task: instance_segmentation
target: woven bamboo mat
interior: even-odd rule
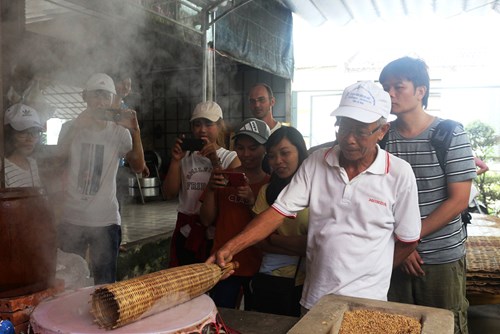
[[[467,267],[468,273],[478,275],[476,274],[482,273],[500,277],[500,237],[484,236],[473,236],[468,238],[466,245],[467,249]]]
[[[467,241],[467,292],[470,294],[476,294],[481,295],[485,294],[492,295],[500,295],[500,238],[495,236],[470,236]]]

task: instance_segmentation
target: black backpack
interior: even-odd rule
[[[457,125],[461,125],[460,123],[450,119],[446,119],[439,123],[436,127],[431,137],[430,141],[436,152],[437,157],[440,165],[443,171],[445,172],[447,154],[450,146],[453,135],[453,131]],[[467,209],[462,212],[462,221],[466,224],[470,224],[472,218],[470,214]],[[385,148],[388,137],[389,131],[378,144],[383,149]]]

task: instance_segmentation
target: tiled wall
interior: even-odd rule
[[[167,167],[171,147],[178,135],[184,133],[190,133],[190,127],[189,120],[191,112],[201,100],[201,69],[196,68],[157,72],[141,80],[141,89],[142,95],[140,106],[136,107],[140,116],[144,150],[154,150],[161,156],[163,163],[160,170],[165,171]],[[290,102],[291,96],[290,81],[251,67],[223,59],[218,61],[216,76],[216,101],[222,108],[226,124],[229,128],[235,126],[244,119],[252,116],[248,106],[247,95],[249,90],[255,83],[262,82],[269,84],[273,89],[277,101],[273,111],[274,117],[280,121],[285,122],[290,122]]]

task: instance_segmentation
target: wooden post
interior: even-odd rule
[[[15,43],[19,43],[22,38],[23,33],[25,29],[25,0],[2,0],[0,3],[0,123],[0,190],[5,188],[4,162],[5,156],[5,147],[4,116],[5,110],[8,105],[6,100],[6,96],[10,75],[10,71],[12,63],[12,54],[9,58],[7,54],[7,50],[12,49]]]
[[[3,56],[4,44],[3,46],[5,40],[4,35],[4,31],[3,27],[4,23],[5,3],[0,1],[0,123],[0,185],[0,189],[4,189],[5,185],[4,152],[4,111],[5,107],[4,98],[4,84],[3,86],[4,78],[4,54]]]

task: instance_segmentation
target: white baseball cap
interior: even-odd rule
[[[249,118],[241,123],[238,128],[238,129],[233,137],[233,139],[241,135],[245,135],[249,136],[255,140],[260,144],[265,144],[270,136],[270,130],[268,125],[264,121],[254,118]]]
[[[33,108],[29,106],[22,104],[18,103],[13,105],[6,110],[4,118],[4,124],[10,124],[12,128],[18,131],[23,131],[30,128],[34,127],[39,128],[43,130],[44,126],[41,121],[39,113]]]
[[[387,119],[389,117],[391,109],[391,99],[388,93],[384,91],[382,87],[370,81],[362,81],[345,88],[338,108],[331,113],[331,116],[339,116],[351,118],[364,123],[372,123],[383,117]]]
[[[217,122],[218,120],[223,118],[222,111],[221,107],[217,103],[213,101],[206,101],[198,104],[193,111],[190,121],[200,118],[205,118],[213,122]]]
[[[108,75],[104,73],[94,73],[88,80],[85,86],[85,90],[88,91],[104,90],[116,95],[116,92],[115,85],[112,78]]]

